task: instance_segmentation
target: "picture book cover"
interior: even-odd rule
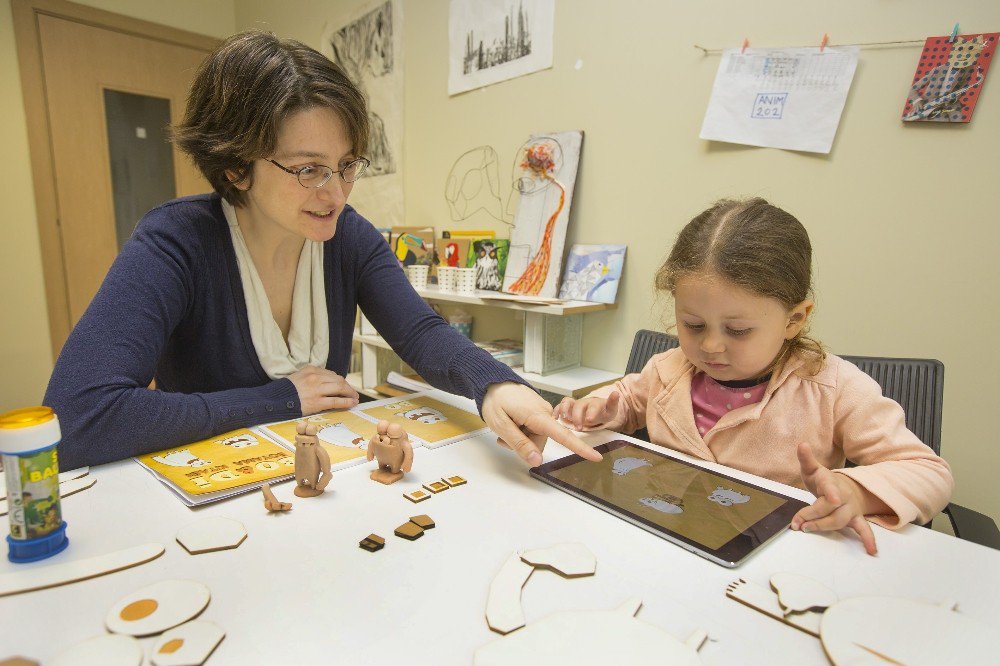
[[[434,448],[479,434],[487,428],[486,423],[475,414],[425,395],[415,394],[402,399],[393,398],[360,405],[353,410],[375,421],[384,420],[401,425],[411,437],[411,443],[415,437],[423,442],[427,447]]]
[[[403,266],[418,264],[431,265],[434,253],[434,231],[432,227],[405,227],[393,226],[391,230],[390,244],[397,258]]]
[[[566,269],[559,296],[564,299],[589,301],[610,304],[614,304],[621,277],[627,246],[623,245],[578,245],[573,246],[567,259]]]
[[[510,246],[510,240],[506,239],[487,238],[472,241],[466,266],[476,268],[476,289],[498,291],[502,288]]]
[[[184,494],[196,496],[248,486],[252,488],[265,482],[286,478],[294,474],[294,453],[250,429],[239,429],[183,446],[137,457],[136,460]]]
[[[297,423],[303,422],[315,425],[320,443],[330,456],[332,471],[365,462],[368,443],[376,433],[376,424],[349,411],[341,410],[331,410],[306,417],[258,427],[261,432],[289,449],[294,450]]]
[[[438,266],[451,267],[465,267],[468,261],[471,239],[458,237],[460,238],[441,238],[435,240],[435,255],[431,271],[432,282],[436,282],[437,270]]]

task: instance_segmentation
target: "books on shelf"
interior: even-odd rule
[[[295,435],[297,423],[304,422],[315,425],[320,443],[330,456],[332,472],[366,462],[368,443],[376,431],[378,421],[384,419],[401,424],[409,435],[413,447],[435,448],[481,434],[488,428],[476,413],[420,393],[359,404],[350,410],[330,411],[290,420],[235,430],[208,439],[133,458],[188,506],[198,506],[255,490],[265,483],[276,483],[294,478]]]
[[[523,365],[524,361],[524,347],[522,342],[511,339],[499,339],[486,342],[475,342],[477,346],[491,354],[494,359],[511,367]]]
[[[525,317],[524,354],[524,371],[544,375],[581,366],[582,338],[583,321],[582,314],[566,315],[539,315]]]

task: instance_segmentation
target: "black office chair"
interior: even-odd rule
[[[940,456],[944,366],[940,361],[927,359],[901,359],[854,356],[841,356],[878,381],[884,395],[898,402],[904,410],[907,427]],[[952,502],[944,510],[957,537],[1000,550],[1000,530],[990,517]],[[636,334],[625,374],[640,371],[652,355],[678,346],[678,338],[664,333],[640,329]],[[648,441],[648,433],[643,429],[634,435]]]

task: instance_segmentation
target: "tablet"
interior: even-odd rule
[[[623,440],[615,440],[595,448],[605,456],[601,462],[587,461],[575,454],[530,469],[531,475],[591,504],[725,567],[735,567],[788,527],[794,515],[808,504],[801,501]]]

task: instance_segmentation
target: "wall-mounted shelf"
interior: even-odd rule
[[[527,300],[512,300],[516,297],[492,291],[477,290],[474,296],[465,295],[454,292],[441,292],[435,285],[430,285],[424,288],[416,290],[419,295],[428,300],[442,301],[511,309],[547,315],[557,315],[580,314],[617,308],[615,304],[607,304],[584,301],[564,301],[560,303],[540,303]]]

